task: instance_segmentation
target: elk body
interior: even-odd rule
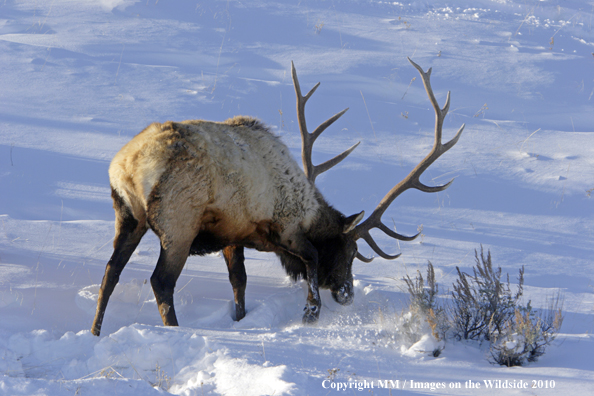
[[[260,122],[248,117],[236,117],[223,122],[194,121],[154,123],[136,136],[117,153],[108,169],[116,216],[114,250],[101,284],[92,333],[99,336],[107,304],[122,271],[146,231],[151,228],[160,239],[161,251],[150,281],[164,325],[178,325],[174,307],[173,294],[177,280],[189,254],[201,255],[222,250],[229,272],[229,277],[233,288],[237,321],[245,316],[245,299],[246,276],[243,251],[246,247],[277,254],[285,270],[293,279],[304,278],[308,284],[308,294],[303,317],[303,323],[312,323],[318,320],[321,306],[319,288],[329,288],[336,302],[345,305],[354,301],[352,267],[354,257],[370,262],[357,252],[357,240],[362,237],[380,256],[390,259],[397,258],[381,251],[369,234],[369,229],[378,228],[396,239],[410,240],[416,237],[400,236],[381,223],[381,216],[393,200],[406,189],[415,188],[429,192],[440,191],[450,186],[428,187],[419,182],[419,176],[438,157],[454,145],[462,132],[463,126],[451,142],[441,145],[441,126],[449,105],[449,93],[445,108],[440,109],[433,95],[429,82],[430,69],[427,73],[411,61],[421,74],[428,94],[436,110],[436,138],[433,150],[407,177],[387,194],[369,218],[360,224],[364,212],[347,217],[326,202],[314,184],[316,176],[334,166],[348,155],[356,145],[331,160],[316,166],[311,163],[312,145],[316,138],[347,110],[340,112],[322,124],[312,134],[307,131],[304,114],[304,105],[320,83],[306,95],[302,96],[294,66],[292,70],[297,100],[297,110],[303,144],[302,151],[305,172],[300,169],[285,145]]]

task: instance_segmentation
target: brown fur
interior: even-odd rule
[[[318,268],[322,277],[321,286],[337,289],[342,282],[352,282],[350,267],[356,246],[354,240],[344,240],[345,217],[328,205],[291,156],[287,147],[262,124],[253,118],[239,116],[222,122],[195,120],[180,122],[153,123],[124,146],[113,159],[109,171],[116,213],[116,234],[123,236],[115,242],[114,251],[102,283],[93,333],[98,335],[109,296],[131,252],[149,226],[161,240],[161,254],[151,280],[164,325],[177,325],[173,302],[173,292],[177,278],[189,254],[203,254],[225,248],[224,252],[238,303],[237,320],[246,313],[240,312],[245,284],[242,248],[246,247],[277,253],[288,273],[294,278],[307,278],[310,288],[304,321],[315,321],[319,315]],[[348,261],[348,268],[336,263],[336,258]],[[336,251],[348,249],[348,255]],[[325,262],[318,263],[321,254]],[[123,245],[127,246],[122,257]]]

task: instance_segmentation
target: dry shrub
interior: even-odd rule
[[[437,299],[439,288],[435,278],[434,268],[430,260],[428,264],[426,285],[421,272],[417,270],[417,275],[413,281],[408,275],[404,279],[411,299],[410,306],[410,310],[411,320],[407,328],[409,332],[415,331],[418,338],[420,338],[419,330],[422,331],[422,322],[426,322],[429,326],[432,334],[437,341],[444,341],[449,327],[449,322],[444,308],[438,304]],[[440,354],[442,349],[437,349],[431,353],[436,357]]]
[[[562,306],[563,302],[560,292],[548,303],[547,309],[536,311],[531,306],[530,301],[524,306],[519,302],[523,294],[524,268],[519,269],[517,290],[513,291],[507,274],[505,282],[501,280],[502,272],[500,267],[494,271],[490,251],[485,255],[481,245],[480,255],[475,249],[475,265],[472,269],[473,275],[465,274],[457,266],[458,278],[453,285],[452,299],[447,310],[437,301],[438,288],[432,263],[428,262],[426,281],[418,270],[414,280],[407,275],[404,279],[411,299],[409,312],[401,317],[397,326],[398,331],[405,341],[414,343],[430,330],[437,341],[445,341],[448,336],[461,340],[490,341],[490,362],[508,366],[516,366],[535,361],[545,353],[545,349],[555,338],[563,322]],[[439,356],[443,346],[432,352],[435,357]]]
[[[453,322],[454,336],[459,339],[467,339],[481,341],[490,341],[491,329],[501,331],[504,324],[512,318],[519,300],[523,293],[523,280],[524,268],[520,268],[516,293],[512,293],[508,274],[506,283],[501,281],[501,268],[493,270],[490,250],[485,257],[482,245],[480,255],[475,249],[475,258],[476,264],[473,268],[473,275],[465,274],[457,267],[459,277],[453,285],[454,291],[452,292],[453,302],[450,313]]]
[[[515,308],[514,317],[507,321],[501,331],[493,329],[491,346],[490,350],[492,363],[508,366],[521,366],[528,362],[534,362],[545,353],[545,349],[555,339],[563,321],[562,307],[563,300],[559,291],[556,296],[551,300],[547,309],[537,312],[532,309],[529,302],[526,307]]]

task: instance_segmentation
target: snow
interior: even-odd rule
[[[317,0],[286,2],[279,0],[178,2],[119,0],[86,1],[56,0],[49,2],[6,0],[0,7],[0,390],[5,395],[140,395],[172,393],[182,395],[302,395],[370,392],[374,394],[523,395],[582,395],[594,393],[594,289],[594,219],[591,196],[594,188],[594,97],[592,3],[580,0],[527,2],[518,0],[429,1]],[[157,238],[149,232],[133,255],[108,306],[100,338],[89,334],[101,278],[112,248],[114,221],[107,171],[110,159],[129,139],[152,122],[201,118],[219,121],[238,114],[258,117],[280,135],[298,158],[300,146],[289,62],[294,61],[304,91],[321,81],[306,110],[310,129],[347,106],[350,110],[315,143],[314,163],[322,162],[361,140],[361,145],[341,164],[316,180],[326,199],[347,215],[364,210],[369,214],[388,190],[425,156],[432,145],[434,114],[416,70],[406,61],[407,55],[426,70],[432,66],[432,86],[441,105],[451,90],[451,108],[444,125],[444,140],[451,138],[463,123],[467,124],[459,143],[427,170],[423,182],[434,185],[456,178],[449,190],[436,194],[407,191],[386,212],[383,220],[403,234],[414,234],[422,224],[422,236],[412,242],[397,243],[381,234],[373,235],[387,253],[403,252],[397,261],[354,262],[355,302],[346,308],[335,303],[327,290],[321,291],[322,311],[317,326],[302,326],[301,317],[307,291],[304,281],[292,284],[273,255],[246,250],[246,318],[235,323],[233,297],[224,260],[218,255],[189,258],[175,293],[180,328],[163,327],[148,280],[160,252]],[[565,318],[560,335],[537,362],[518,368],[499,367],[488,363],[488,346],[450,340],[438,343],[427,330],[412,343],[397,329],[406,319],[408,298],[402,278],[433,263],[442,298],[447,298],[457,267],[469,272],[480,244],[492,252],[493,262],[514,281],[520,267],[525,266],[525,300],[540,309],[559,289],[563,293]],[[488,388],[489,383],[528,383],[528,388]],[[339,390],[329,385],[366,383],[374,389],[351,387]],[[400,389],[377,388],[390,380]],[[361,253],[370,256],[373,251],[360,242]]]

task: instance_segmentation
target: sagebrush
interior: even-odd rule
[[[404,279],[411,299],[410,306],[410,310],[415,314],[419,315],[426,320],[430,327],[433,335],[438,341],[444,340],[449,326],[445,310],[442,306],[438,304],[437,299],[439,288],[438,284],[435,279],[434,267],[430,261],[428,263],[426,284],[420,271],[417,271],[417,275],[413,281],[408,275]]]
[[[513,292],[508,273],[502,282],[502,271],[500,267],[494,271],[490,251],[485,254],[482,245],[479,252],[475,249],[475,265],[472,269],[472,275],[463,272],[456,266],[458,277],[453,285],[450,302],[446,304],[438,298],[439,288],[432,263],[428,262],[426,281],[419,270],[414,280],[407,275],[404,279],[410,298],[409,320],[398,327],[408,341],[420,339],[421,335],[414,332],[423,330],[422,321],[427,324],[436,340],[445,341],[448,337],[457,340],[472,340],[480,342],[487,341],[490,345],[490,362],[512,367],[536,360],[545,353],[545,349],[555,338],[563,321],[562,307],[563,301],[560,292],[549,301],[548,308],[538,311],[532,308],[530,300],[525,306],[520,301],[523,294],[524,268],[520,268],[517,280],[517,288]],[[438,357],[443,347],[433,354]]]
[[[526,307],[517,307],[513,317],[505,323],[501,332],[493,329],[491,347],[490,345],[491,362],[509,367],[523,365],[528,362],[534,362],[545,353],[545,349],[555,339],[563,321],[562,307],[563,300],[559,291],[556,296],[551,299],[547,308],[539,312],[533,309],[529,302]]]
[[[501,332],[504,324],[513,317],[520,298],[523,294],[524,270],[523,266],[519,271],[517,292],[512,292],[508,274],[506,282],[501,281],[502,271],[500,267],[494,271],[490,251],[485,255],[481,245],[480,255],[475,249],[475,265],[472,269],[473,275],[465,274],[457,266],[458,278],[453,285],[451,313],[451,317],[453,322],[454,336],[460,339],[468,339],[480,341],[490,341],[492,333],[491,329]]]

